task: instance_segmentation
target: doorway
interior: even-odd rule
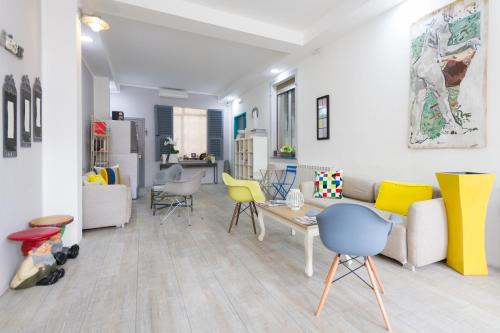
[[[145,125],[145,118],[140,118],[126,117],[125,120],[134,121],[136,128],[137,141],[138,147],[137,146],[138,161],[138,187],[142,189],[145,185],[145,136],[147,135]]]

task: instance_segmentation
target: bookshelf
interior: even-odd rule
[[[234,177],[238,179],[245,179],[249,180],[256,179],[261,179],[261,175],[260,170],[267,169],[268,155],[268,150],[267,137],[255,136],[254,137],[244,138],[239,138],[235,140],[234,173]]]

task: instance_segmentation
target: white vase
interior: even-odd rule
[[[170,154],[169,157],[169,161],[167,162],[172,163],[178,163],[178,154]]]
[[[161,154],[161,164],[166,164],[167,162],[167,154]]]
[[[286,203],[289,208],[293,210],[299,210],[304,204],[304,197],[302,193],[301,193],[299,189],[291,189],[287,195],[286,198]]]

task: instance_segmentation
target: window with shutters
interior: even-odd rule
[[[223,159],[223,112],[220,110],[213,110],[209,109],[207,112],[208,121],[207,122],[207,153],[214,155],[217,160]]]
[[[211,154],[215,156],[217,160],[223,159],[223,114],[222,110],[189,108],[155,105],[156,153],[156,161],[160,160],[161,154],[166,154],[170,153],[166,144],[169,137],[176,141],[176,148],[179,152],[180,156],[205,153]]]
[[[174,125],[174,139],[176,142],[176,147],[179,151],[180,157],[185,155],[190,156],[191,153],[195,153],[199,155],[207,152],[207,110],[205,109],[184,108],[180,107],[174,107],[173,123]]]
[[[170,152],[168,150],[169,146],[167,145],[168,139],[173,137],[173,110],[172,106],[155,105],[155,157],[156,161],[160,161],[161,154],[167,154]]]

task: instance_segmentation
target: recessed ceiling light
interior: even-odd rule
[[[93,41],[94,40],[90,37],[85,35],[82,35],[80,39],[81,39],[82,42],[92,43]]]
[[[90,15],[83,15],[81,19],[83,23],[89,26],[94,32],[98,32],[102,30],[107,30],[111,27],[110,26],[107,22],[100,18],[101,17]]]
[[[277,74],[281,72],[282,71],[276,68],[273,68],[269,71],[273,74]]]

